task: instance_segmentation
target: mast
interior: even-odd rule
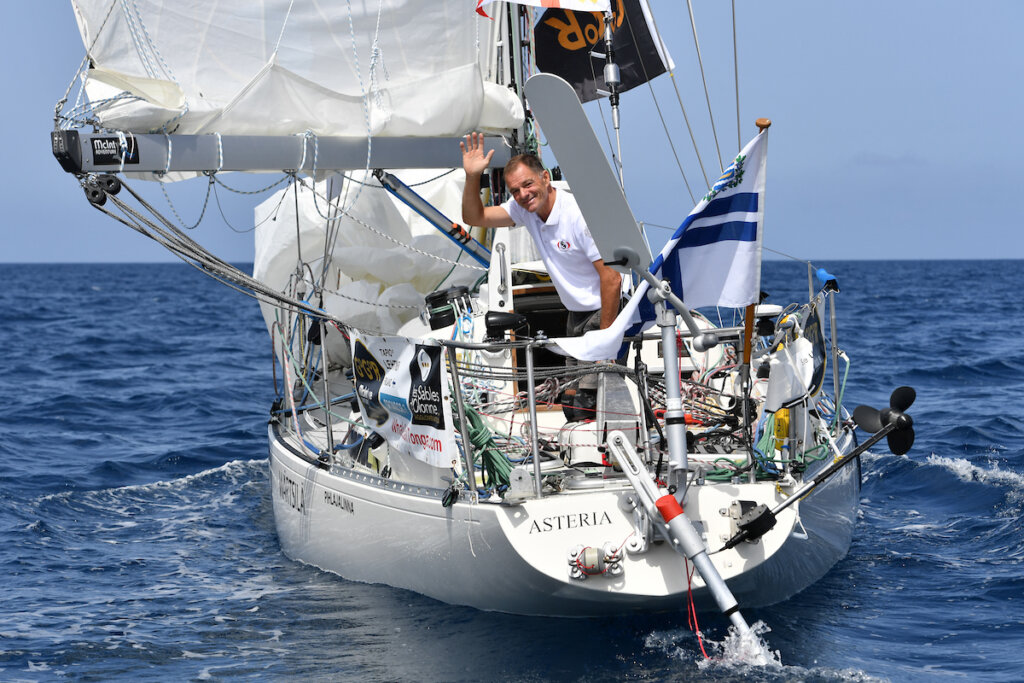
[[[507,31],[511,81],[509,86],[521,101],[525,99],[523,90],[524,80],[524,73],[522,61],[523,45],[520,20],[522,15],[522,8],[516,3],[509,1],[506,5],[506,19],[508,23]],[[511,147],[514,154],[518,154],[525,143],[527,138],[527,125],[525,117],[522,127],[512,131]]]
[[[614,17],[614,13],[610,10],[604,13],[604,36],[606,61],[603,72],[604,79],[609,95],[609,102],[612,114],[612,120],[616,141],[616,168],[620,186],[624,187],[619,108],[621,79],[620,69],[615,60],[612,38]]]

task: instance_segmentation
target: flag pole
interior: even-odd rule
[[[747,305],[745,312],[742,361],[739,374],[743,388],[744,398],[743,407],[743,422],[745,431],[750,431],[749,399],[752,386],[750,368],[750,362],[752,351],[755,315],[757,302],[755,301]],[[754,442],[755,434],[750,434],[748,456],[749,476],[752,483],[756,482],[756,470],[753,466],[754,454]],[[759,134],[763,134],[771,125],[771,120],[766,118],[758,118],[755,123],[759,130]]]
[[[752,343],[755,309],[758,302],[752,302],[746,307],[745,316],[742,363],[742,370],[746,372],[748,376],[744,379],[749,379],[749,367],[752,348]],[[766,118],[758,118],[755,123],[759,129],[760,133],[764,133],[771,125],[771,120]]]

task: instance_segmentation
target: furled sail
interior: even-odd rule
[[[90,67],[85,73],[85,118],[96,120],[105,128],[139,133],[154,132],[284,135],[310,132],[323,136],[446,136],[477,130],[502,131],[521,125],[523,114],[520,101],[504,86],[484,80],[482,55],[493,23],[477,15],[465,0],[369,0],[360,3],[275,0],[229,0],[213,3],[154,0],[76,0],[73,4],[83,41],[89,53]]]
[[[442,286],[470,285],[484,273],[482,269],[428,222],[387,192],[361,171],[351,173],[351,180],[336,174],[316,184],[317,198],[309,190],[300,190],[297,221],[295,204],[287,195],[294,190],[284,188],[255,208],[256,246],[253,276],[281,292],[293,288],[297,276],[311,284],[314,277],[322,281],[324,295],[323,308],[354,327],[376,332],[393,333],[421,310],[424,295]],[[417,192],[446,215],[457,216],[460,210],[464,175],[461,170],[448,173],[426,170],[396,171],[404,181],[416,185]],[[278,313],[276,307],[266,302],[261,305],[266,324],[272,332]],[[307,265],[297,274],[296,263]]]

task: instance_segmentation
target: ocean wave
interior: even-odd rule
[[[240,483],[249,480],[254,473],[266,471],[267,463],[266,458],[249,460],[233,460],[209,469],[168,480],[162,480],[140,484],[134,484],[109,488],[102,491],[93,491],[88,494],[102,494],[116,492],[136,493],[150,491],[180,490],[190,488],[198,484],[204,484],[210,480],[225,481],[231,483]],[[44,496],[42,500],[55,499],[68,494],[61,493]]]
[[[964,482],[975,482],[1003,488],[1008,488],[1010,493],[1018,497],[1024,493],[1024,474],[1010,470],[1004,470],[997,462],[991,461],[986,462],[986,466],[980,466],[964,458],[943,456],[932,454],[926,458],[927,464],[941,468],[953,474],[960,480]]]

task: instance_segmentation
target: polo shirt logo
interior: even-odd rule
[[[566,240],[559,240],[556,246],[559,251],[565,253],[570,251],[571,247],[570,243]]]

